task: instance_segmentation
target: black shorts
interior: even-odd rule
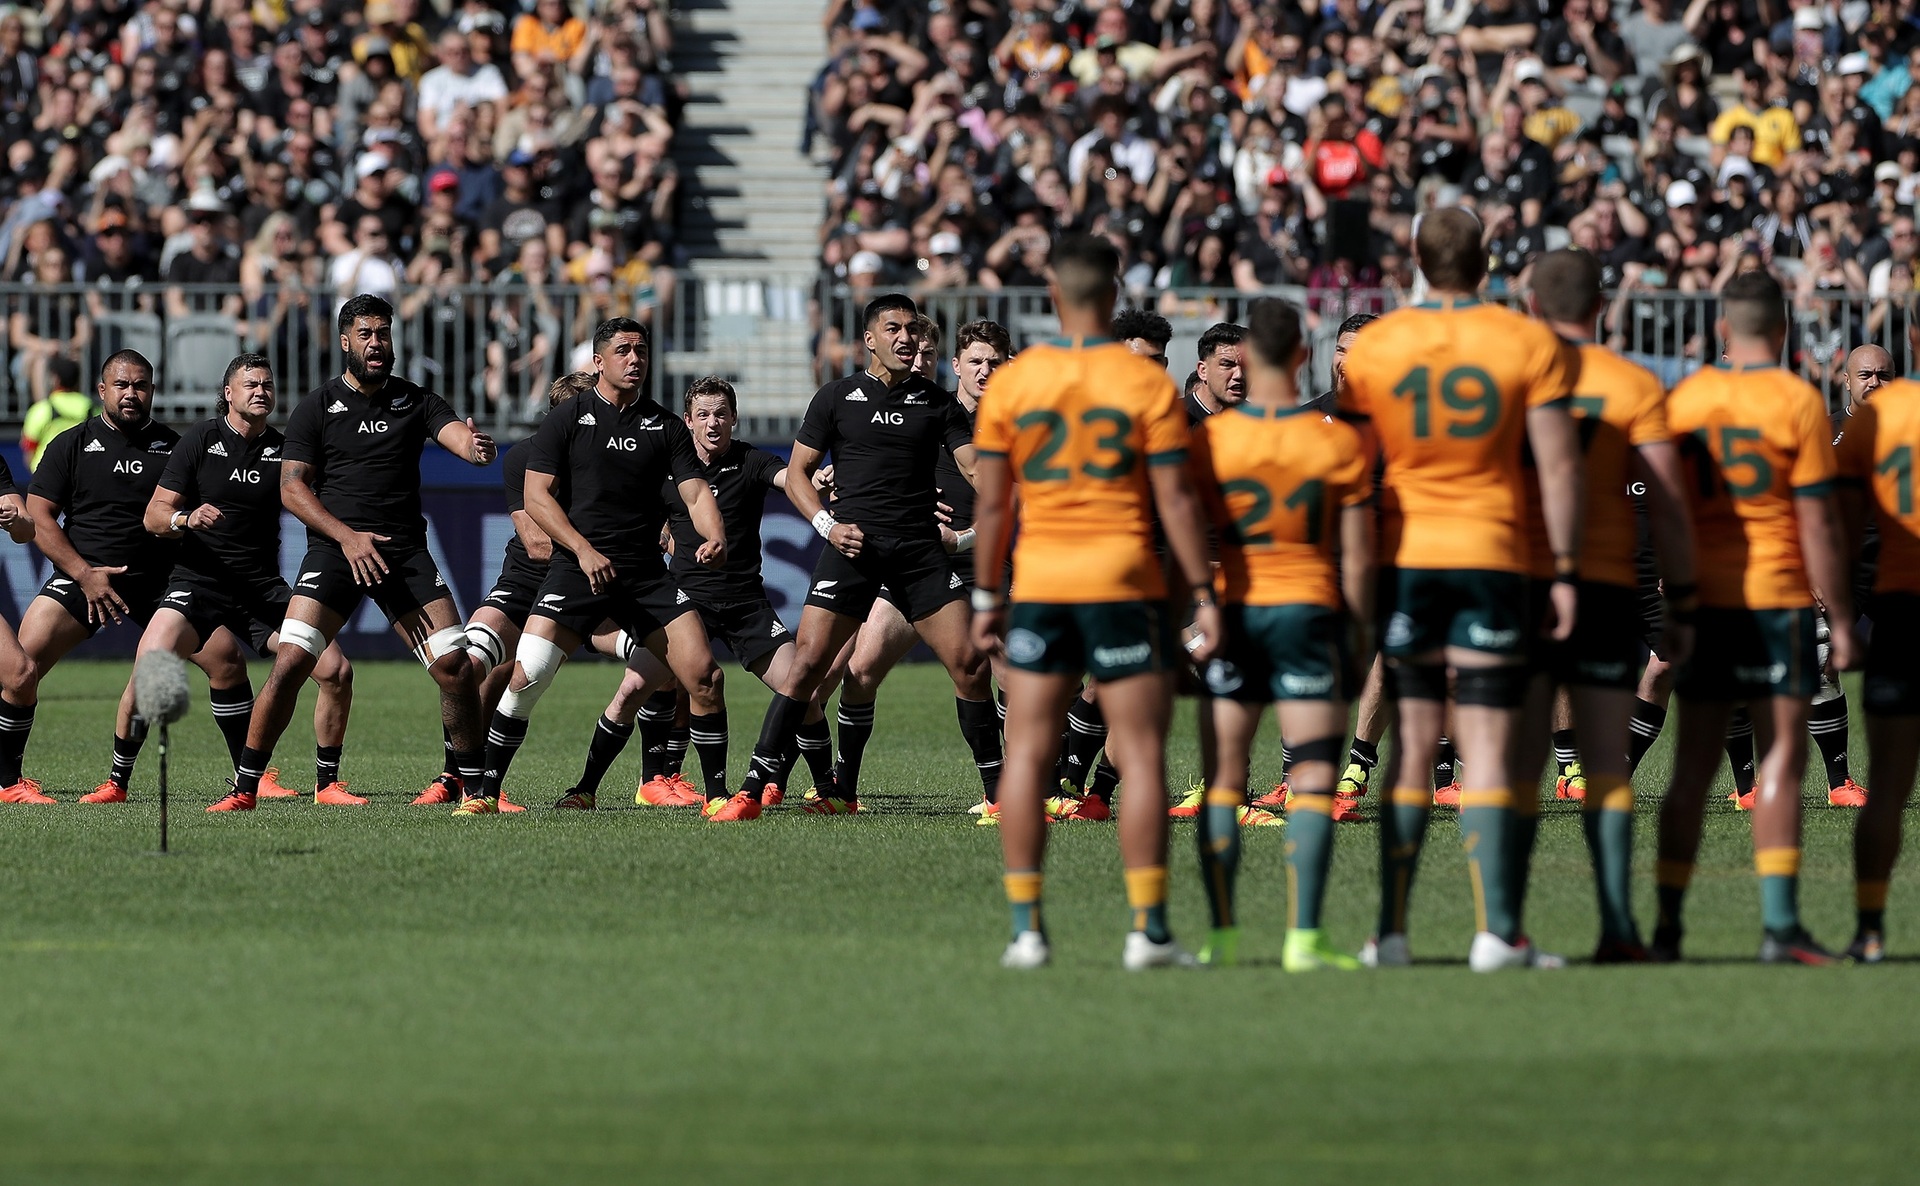
[[[973,556],[972,551],[947,554],[947,560],[953,574],[961,583],[963,589],[970,590],[975,584]],[[900,603],[894,594],[891,586],[882,586],[878,598],[900,609]],[[1011,586],[1011,567],[1009,563],[1007,575],[1001,586],[1003,591]]]
[[[292,588],[293,595],[312,598],[331,611],[350,621],[364,599],[371,597],[391,623],[438,600],[449,598],[451,592],[424,545],[409,545],[392,542],[379,546],[388,571],[379,583],[370,587],[357,585],[343,552],[331,541],[311,540]]]
[[[548,572],[548,565],[534,561],[516,549],[508,551],[497,579],[481,604],[500,611],[515,627],[523,628]]]
[[[1875,596],[1873,629],[1865,667],[1863,688],[1866,713],[1887,716],[1920,715],[1920,595],[1909,593],[1882,593]]]
[[[792,636],[767,599],[763,596],[757,599],[709,603],[694,602],[709,636],[723,641],[738,662],[750,670],[792,640]]]
[[[649,575],[628,575],[629,567],[616,564],[616,580],[601,593],[595,593],[574,557],[556,550],[529,615],[547,618],[587,640],[607,621],[626,631],[637,645],[683,615],[696,611],[695,605],[665,572]]]
[[[1598,582],[1580,583],[1574,633],[1566,642],[1550,644],[1550,667],[1556,683],[1628,691],[1637,687],[1642,647],[1640,595],[1638,589]]]
[[[126,605],[130,616],[144,627],[150,620],[167,586],[167,572],[128,572],[110,576],[109,585]],[[89,622],[86,598],[78,581],[56,570],[37,595],[55,601],[77,622],[83,625],[90,637],[108,623]]]
[[[256,582],[218,582],[192,570],[176,567],[162,595],[159,608],[175,610],[188,620],[203,645],[223,626],[259,656],[266,656],[268,638],[281,627],[293,591],[279,578]]]
[[[1810,700],[1820,684],[1814,611],[1810,608],[1766,609],[1703,607],[1697,613],[1693,655],[1681,671],[1674,690],[1684,701],[1739,702],[1770,697]]]
[[[919,622],[951,603],[966,599],[968,590],[939,541],[867,535],[859,557],[850,559],[831,546],[824,550],[816,564],[806,604],[863,621],[883,586],[890,590],[890,599],[910,622]]]

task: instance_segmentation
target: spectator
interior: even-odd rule
[[[61,433],[85,422],[96,410],[94,399],[79,388],[80,367],[75,359],[64,354],[55,354],[46,364],[49,391],[42,397],[36,397],[23,418],[20,443],[29,473],[35,469],[47,445]]]
[[[365,293],[393,300],[400,285],[402,268],[393,250],[386,224],[377,213],[365,212],[356,218],[352,248],[334,257],[328,269],[326,280],[327,287],[334,299],[335,310],[353,296]]]
[[[513,26],[511,48],[514,71],[523,78],[535,74],[547,75],[553,68],[570,64],[586,44],[586,23],[569,12],[566,0],[536,0],[533,10],[518,17]]]
[[[1740,99],[1737,105],[1723,112],[1712,124],[1708,137],[1717,145],[1728,144],[1733,128],[1750,127],[1756,136],[1751,158],[1756,165],[1778,168],[1790,154],[1801,150],[1801,139],[1798,124],[1790,108],[1770,105],[1765,94],[1769,76],[1767,68],[1755,62],[1742,69],[1740,76]]]
[[[418,117],[420,132],[431,140],[439,126],[458,110],[472,108],[481,103],[494,103],[506,98],[509,91],[497,66],[476,64],[473,59],[468,38],[454,29],[443,33],[436,44],[435,55],[439,64],[420,79]]]
[[[16,395],[26,395],[36,402],[46,399],[50,393],[51,365],[58,358],[77,362],[91,338],[91,325],[84,300],[75,290],[66,252],[59,245],[51,243],[34,254],[31,279],[34,285],[17,303],[9,318],[8,336],[12,354],[11,365]]]
[[[363,66],[374,56],[388,56],[396,76],[417,84],[428,71],[434,55],[434,46],[420,25],[412,21],[413,0],[368,0],[364,10],[365,31],[357,36],[353,44],[353,58]]]
[[[166,271],[165,303],[168,316],[177,318],[193,314],[217,313],[235,320],[237,333],[246,334],[240,295],[232,289],[239,281],[239,265],[224,237],[228,216],[222,203],[209,190],[196,193],[188,204],[189,248],[174,256]],[[209,290],[226,287],[226,293]]]
[[[1691,40],[1688,28],[1681,22],[1673,19],[1670,0],[1640,0],[1639,8],[1620,23],[1619,37],[1634,59],[1634,72],[1644,77],[1653,77],[1659,75],[1662,65],[1680,45]]]

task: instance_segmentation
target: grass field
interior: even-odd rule
[[[1920,1037],[1905,886],[1895,892],[1894,964],[1822,971],[1753,966],[1759,924],[1745,821],[1716,803],[1691,906],[1690,966],[1472,977],[1462,965],[1471,920],[1455,825],[1437,815],[1415,900],[1414,948],[1431,962],[1406,972],[1290,977],[1280,972],[1284,832],[1250,831],[1243,880],[1247,967],[1128,977],[1117,961],[1126,914],[1111,827],[1054,828],[1047,899],[1056,966],[1019,976],[994,965],[1006,935],[996,835],[962,813],[978,792],[938,669],[903,670],[885,692],[867,773],[869,817],[814,820],[784,808],[753,827],[704,826],[694,814],[631,807],[637,745],[608,782],[601,813],[459,820],[405,803],[439,764],[436,701],[417,667],[363,666],[344,773],[374,805],[356,810],[271,802],[250,816],[204,817],[227,767],[203,699],[176,736],[174,857],[156,859],[152,746],[125,807],[0,808],[0,984],[8,1000],[0,1043],[0,1182],[274,1183],[1156,1181],[1912,1182]],[[73,664],[47,680],[28,769],[67,801],[101,781],[122,665]],[[615,668],[571,667],[543,703],[509,784],[517,799],[544,806],[570,783]],[[1549,804],[1528,921],[1543,947],[1584,955],[1596,928],[1578,819]],[[1830,943],[1851,935],[1850,816],[1809,795],[1805,899],[1810,926]],[[1342,828],[1327,925],[1343,946],[1358,947],[1375,910],[1373,830]],[[1174,929],[1197,945],[1206,921],[1186,827],[1174,833]],[[731,669],[735,772],[742,771],[766,694]],[[291,783],[312,773],[305,707],[277,757]],[[1650,917],[1650,832],[1641,828],[1639,908]],[[1195,766],[1188,723],[1171,762],[1177,777]],[[1665,778],[1664,740],[1642,784]]]

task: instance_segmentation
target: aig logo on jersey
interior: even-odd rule
[[[116,461],[112,471],[117,474],[126,474],[137,475],[143,473],[143,461],[136,459]]]
[[[631,437],[610,437],[607,441],[605,448],[621,451],[633,452],[637,450],[637,438]]]
[[[905,422],[903,413],[896,411],[888,411],[882,410],[874,412],[871,422],[885,424],[893,426],[903,426]]]
[[[369,421],[361,420],[357,429],[358,433],[368,433],[372,434],[385,433],[389,428],[389,422],[384,420]]]
[[[228,481],[246,484],[259,484],[262,478],[258,471],[236,468],[230,472]]]

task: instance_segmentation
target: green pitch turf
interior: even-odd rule
[[[1894,893],[1894,965],[1821,971],[1753,966],[1758,924],[1745,820],[1716,803],[1691,907],[1690,967],[1472,976],[1463,966],[1470,925],[1464,866],[1451,816],[1437,815],[1415,897],[1413,971],[1291,977],[1280,972],[1284,832],[1250,831],[1242,879],[1247,967],[1127,976],[1117,960],[1126,917],[1111,826],[1055,827],[1046,900],[1057,965],[1023,976],[995,966],[1005,935],[997,836],[963,814],[978,792],[938,670],[902,670],[884,693],[866,776],[871,816],[813,820],[785,807],[752,827],[704,826],[693,813],[633,808],[637,746],[610,779],[597,815],[542,811],[569,784],[615,668],[570,667],[543,703],[509,783],[526,816],[459,820],[406,802],[439,766],[437,708],[428,679],[412,665],[361,667],[344,774],[374,805],[356,810],[267,802],[253,815],[207,818],[226,764],[198,685],[193,719],[176,733],[174,857],[155,858],[154,747],[145,755],[130,806],[84,808],[70,802],[104,777],[111,712],[125,666],[72,664],[48,679],[28,766],[64,804],[0,808],[0,1183],[1078,1182],[1912,1182],[1920,1038],[1909,884]],[[1584,956],[1596,930],[1584,850],[1573,813],[1548,805],[1529,924],[1544,948]],[[1833,944],[1850,936],[1849,814],[1809,793],[1805,900],[1812,929]],[[1373,829],[1340,829],[1328,928],[1344,947],[1361,944],[1375,909]],[[1188,827],[1173,840],[1175,930],[1196,945],[1206,924]],[[742,770],[766,694],[731,669],[735,774]],[[290,784],[310,777],[309,698],[277,757]],[[1642,827],[1638,907],[1650,917],[1650,833]],[[1177,777],[1195,766],[1188,721],[1171,761]],[[1665,778],[1664,741],[1642,784]]]

